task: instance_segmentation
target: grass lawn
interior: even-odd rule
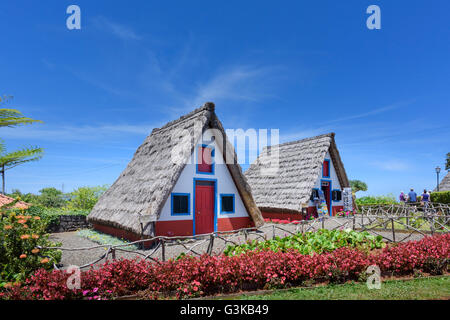
[[[254,300],[348,300],[399,300],[444,299],[450,299],[450,276],[443,276],[432,278],[420,278],[406,281],[396,280],[383,281],[379,290],[375,289],[369,290],[365,283],[358,283],[339,285],[334,285],[312,288],[300,288],[285,290],[279,290],[268,294],[254,295],[243,295],[231,298],[233,299]]]

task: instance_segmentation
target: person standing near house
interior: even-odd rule
[[[422,204],[426,207],[424,208],[428,208],[428,207],[430,200],[430,194],[426,192],[428,191],[425,189],[422,195],[421,203],[422,201]]]
[[[404,204],[406,201],[407,201],[406,196],[402,190],[399,197],[399,201]]]
[[[409,193],[408,194],[408,202],[411,203],[415,203],[417,200],[417,195],[413,188],[411,188]]]

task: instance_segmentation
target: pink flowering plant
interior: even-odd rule
[[[98,268],[82,272],[80,289],[68,289],[66,283],[69,274],[61,270],[48,271],[41,268],[22,284],[0,291],[0,299],[39,299],[43,300],[66,299],[110,299],[121,296],[133,294],[145,298],[157,299],[166,298],[186,298],[261,289],[278,288],[285,288],[302,285],[306,281],[316,283],[332,283],[352,280],[357,281],[364,275],[367,267],[374,264],[379,266],[383,275],[411,275],[418,271],[434,274],[447,273],[450,251],[450,234],[426,237],[419,241],[390,245],[381,250],[370,252],[356,248],[341,247],[331,252],[303,254],[293,249],[285,251],[249,251],[240,255],[230,256],[223,255],[215,256],[203,255],[199,257],[186,256],[182,258],[159,263],[141,260],[120,260],[106,263]]]

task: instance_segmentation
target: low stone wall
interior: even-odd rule
[[[91,224],[87,222],[86,216],[82,215],[60,215],[58,221],[51,223],[48,227],[48,232],[54,233],[61,232],[75,231],[81,229],[91,228]]]

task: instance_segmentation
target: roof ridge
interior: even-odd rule
[[[199,113],[200,113],[204,111],[210,111],[214,112],[215,108],[215,107],[214,103],[210,102],[206,102],[204,105],[178,118],[167,123],[163,126],[159,128],[153,128],[152,133],[158,132],[169,128],[176,124],[178,124],[186,120],[191,118]]]
[[[296,143],[304,142],[317,139],[328,136],[330,137],[334,137],[335,133],[334,132],[330,132],[330,133],[323,134],[312,137],[310,137],[298,140],[291,141],[283,143],[276,145],[271,145],[270,147],[277,147],[285,146],[293,144],[298,144]]]

